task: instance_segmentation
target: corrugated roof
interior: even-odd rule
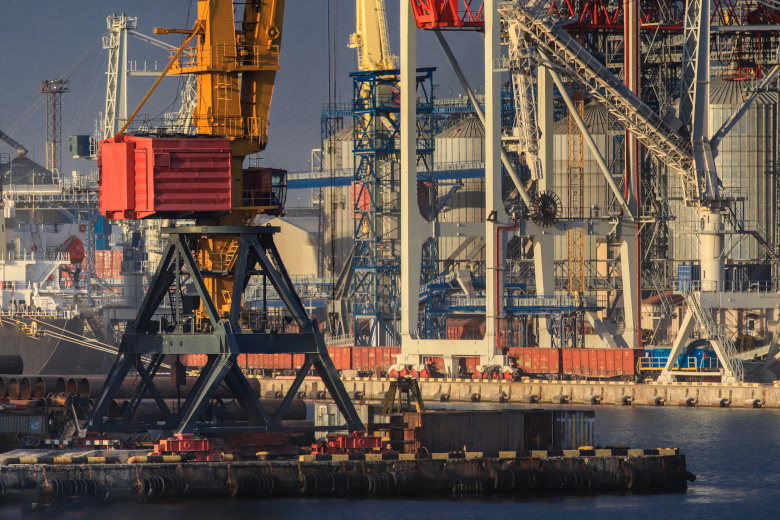
[[[354,125],[348,125],[348,126],[337,132],[334,136],[336,141],[350,141],[354,139]]]
[[[725,80],[721,78],[715,78],[710,81],[710,105],[739,105],[744,101],[745,97],[748,93],[749,82],[745,81]],[[760,92],[753,103],[760,104],[774,104],[777,100],[777,92]]]
[[[481,121],[475,116],[471,116],[444,130],[435,136],[435,138],[484,138],[485,134],[484,127]]]
[[[594,135],[600,135],[620,133],[619,127],[614,126],[615,120],[603,105],[594,101],[592,101],[584,107],[583,114],[583,119],[589,132]],[[569,130],[568,121],[568,117],[564,117],[555,123],[553,128],[554,134],[568,134]]]
[[[743,87],[745,82],[741,81],[727,81],[720,78],[715,78],[710,81],[710,105],[738,105],[743,102],[745,95]]]

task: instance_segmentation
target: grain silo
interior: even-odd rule
[[[475,169],[484,168],[484,126],[476,116],[470,116],[447,128],[435,136],[434,164],[436,171]],[[440,222],[483,222],[485,215],[485,177],[460,179],[462,186],[448,199],[440,211],[439,218]],[[481,238],[469,239],[458,237],[444,237],[438,239],[438,254],[441,266],[445,267],[453,262],[464,268],[468,263],[474,266],[484,263],[484,242]],[[437,194],[439,201],[448,194],[458,181],[441,181]],[[461,251],[457,251],[465,242],[469,242]]]
[[[777,188],[776,173],[778,125],[777,92],[758,92],[752,104],[725,135],[713,152],[723,195],[737,199],[732,204],[732,208],[742,225],[744,231],[756,231],[770,244],[777,244]],[[687,262],[699,260],[697,235],[695,234],[697,214],[695,209],[686,207],[680,196],[670,202],[670,209],[677,219],[669,223],[670,233],[670,259]],[[714,135],[740,107],[748,94],[750,85],[743,81],[735,81],[718,78],[710,82],[710,137]],[[741,233],[728,233],[725,238],[725,250],[734,263],[755,262],[766,255],[766,251],[753,235]],[[680,180],[674,177],[669,184],[671,193],[680,193]],[[733,225],[727,223],[727,229],[733,230]]]
[[[324,276],[337,276],[344,265],[354,245],[353,203],[351,199],[351,186],[334,186],[328,185],[323,188],[323,199],[325,220],[323,224],[325,237],[323,244],[324,265],[325,269]],[[353,126],[349,125],[335,134],[329,139],[323,143],[323,166],[325,172],[338,176],[346,172],[352,172],[354,167],[354,147]]]
[[[564,210],[564,218],[571,208],[570,191],[582,189],[582,208],[579,214],[586,218],[595,213],[606,215],[613,209],[610,205],[614,198],[608,187],[598,163],[584,141],[570,148],[570,142],[581,137],[578,128],[574,122],[570,124],[568,116],[564,116],[554,124],[554,154],[553,191],[560,197]],[[599,103],[592,101],[584,106],[582,117],[585,124],[606,163],[616,175],[622,175],[622,162],[615,164],[623,145],[623,137],[625,133],[605,107]],[[586,236],[583,250],[585,259],[606,259],[606,250],[598,245],[597,239]],[[576,148],[582,149],[582,186],[570,187],[570,167],[576,167]],[[566,236],[556,237],[555,258],[560,261],[568,259],[568,242]],[[551,174],[545,171],[546,176]]]

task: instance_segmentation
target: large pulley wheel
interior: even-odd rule
[[[532,200],[533,206],[531,209],[530,217],[533,222],[540,226],[547,227],[554,225],[557,221],[561,210],[561,202],[558,196],[553,191],[545,191],[537,194]]]

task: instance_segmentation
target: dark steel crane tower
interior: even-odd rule
[[[53,173],[60,173],[61,163],[61,120],[62,94],[69,92],[69,79],[54,79],[52,80],[42,80],[41,85],[40,92],[46,95],[47,99],[47,130],[46,153],[46,168]]]

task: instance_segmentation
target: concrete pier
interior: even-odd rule
[[[518,381],[442,378],[442,379],[418,379],[424,399],[428,402],[444,401],[461,402],[488,402],[518,404],[540,403],[550,404],[676,406],[745,407],[758,408],[763,407],[780,408],[780,381],[774,384],[742,383],[727,385],[717,383],[695,382],[661,383],[641,383],[618,381],[555,381],[526,379]],[[383,400],[392,380],[387,378],[343,378],[344,384],[351,397],[370,401]],[[271,392],[285,392],[291,383],[289,378],[260,378],[261,395]],[[306,379],[301,391],[307,394],[322,388],[322,383],[314,379]]]
[[[70,496],[105,499],[108,493],[112,500],[134,499],[142,502],[173,497],[200,496],[324,495],[455,494],[585,492],[632,490],[651,490],[684,491],[695,477],[687,471],[685,457],[675,449],[640,450],[623,448],[601,449],[584,448],[566,451],[421,453],[413,454],[303,455],[292,460],[215,462],[127,463],[146,452],[123,450],[89,451],[17,451],[0,456],[0,483],[4,492],[3,501],[29,501],[41,508],[53,507]],[[50,462],[75,459],[93,461],[79,464]],[[49,463],[20,463],[37,457]]]

